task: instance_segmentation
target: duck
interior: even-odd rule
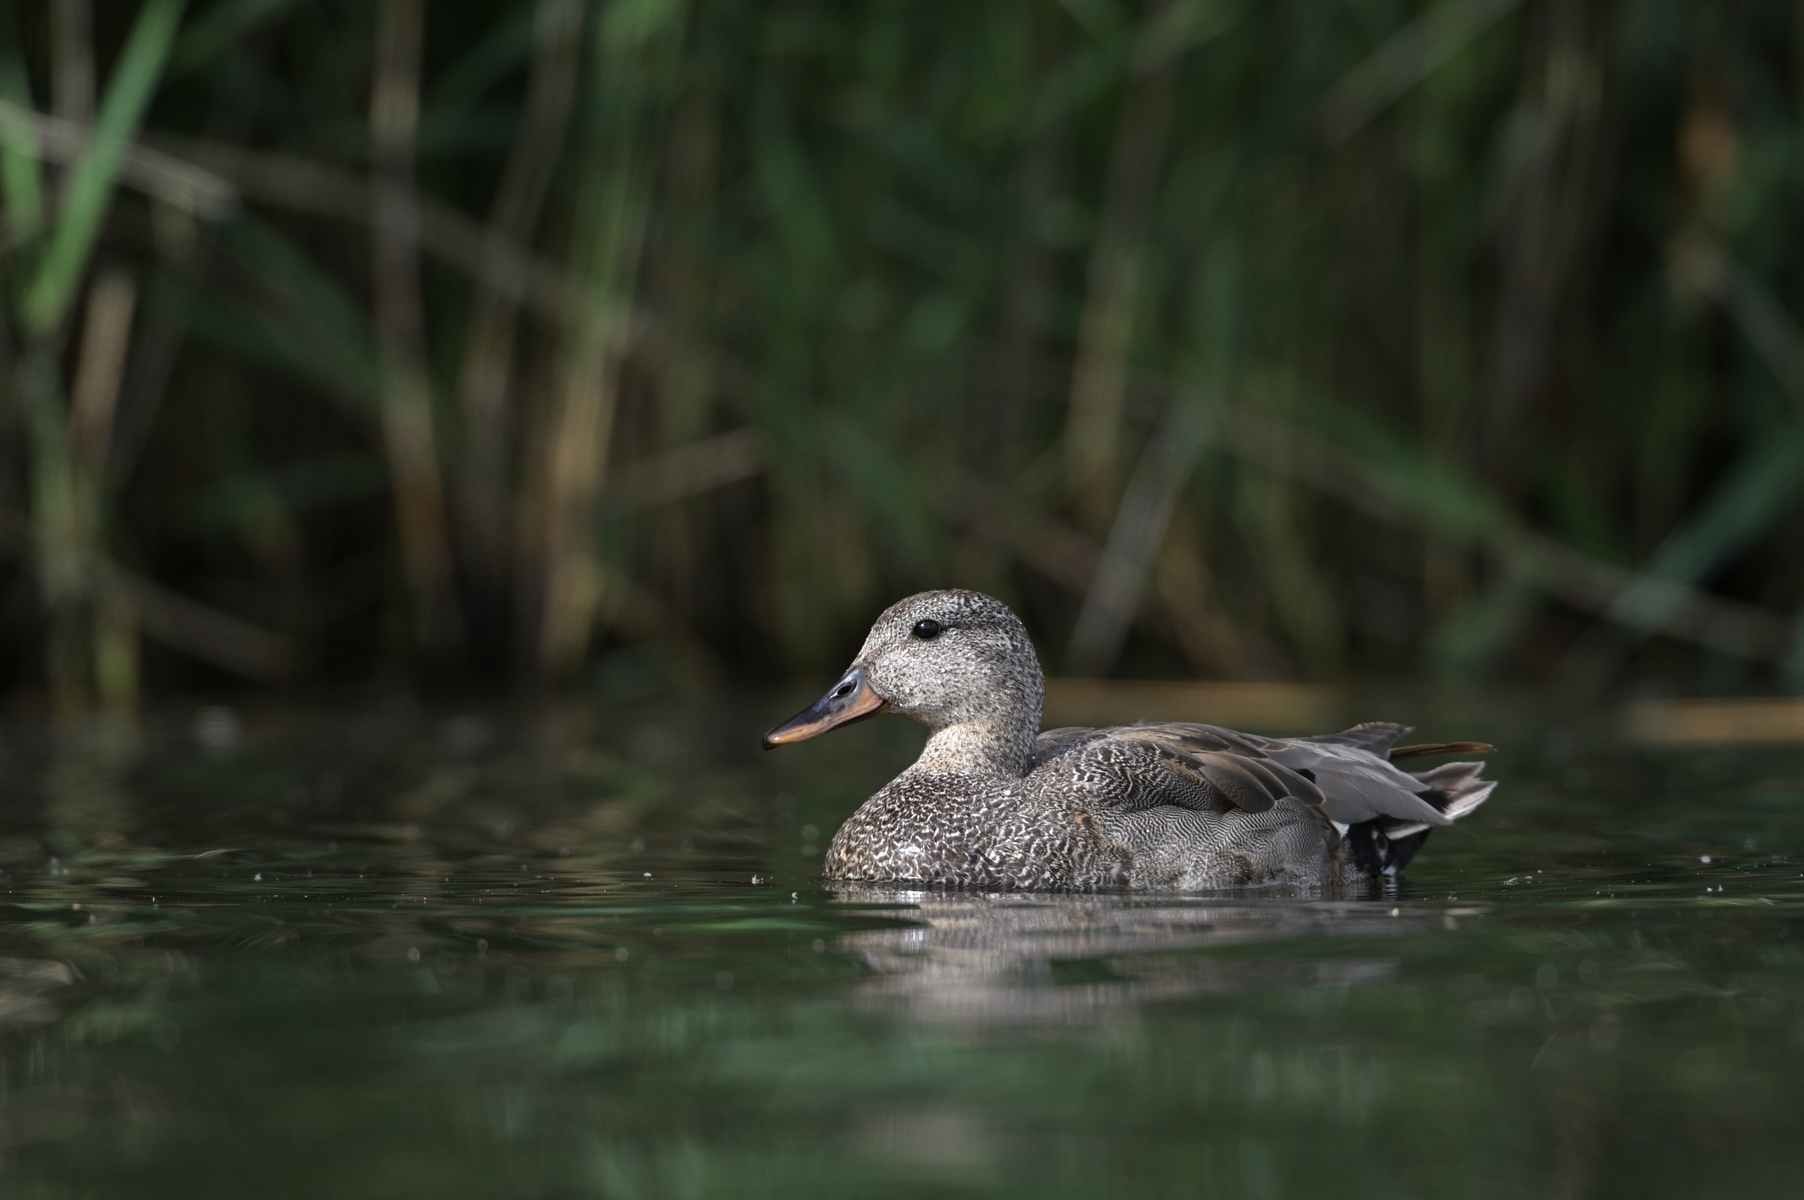
[[[764,735],[766,750],[797,743],[878,714],[899,714],[927,727],[928,737],[916,762],[863,801],[829,843],[822,872],[825,881],[998,892],[1206,891],[1272,884],[1324,887],[1395,878],[1433,831],[1467,818],[1490,798],[1496,783],[1483,777],[1485,742],[1399,745],[1407,726],[1369,721],[1332,734],[1276,738],[1189,721],[1041,730],[1046,681],[1028,630],[1006,603],[980,592],[949,588],[906,596],[880,614],[850,666],[819,699]],[[1409,771],[1399,761],[1458,754],[1482,756]]]

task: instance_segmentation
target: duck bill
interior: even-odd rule
[[[810,739],[835,728],[875,714],[883,708],[885,701],[867,683],[863,669],[855,667],[844,676],[820,699],[765,735],[763,745],[767,751],[778,746]]]

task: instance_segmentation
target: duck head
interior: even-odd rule
[[[1025,761],[1026,749],[1038,731],[1043,703],[1043,675],[1025,626],[1005,604],[987,595],[962,589],[918,593],[894,604],[878,618],[850,667],[818,701],[771,731],[763,739],[766,749],[810,738],[880,711],[892,711],[923,723],[936,732],[955,730],[996,743],[997,750]]]

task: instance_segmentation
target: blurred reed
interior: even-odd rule
[[[996,590],[1022,605],[1059,670],[1241,679],[1416,673],[1548,680],[1583,692],[1642,678],[1716,690],[1804,683],[1804,334],[1804,245],[1794,234],[1804,180],[1804,54],[1804,11],[1789,4],[1580,6],[1544,0],[1251,4],[1236,0],[882,5],[545,0],[522,6],[69,0],[7,4],[0,36],[0,179],[4,242],[4,638],[15,683],[47,682],[66,708],[133,705],[141,685],[364,680],[394,666],[433,680],[558,682],[597,662],[687,675],[829,669],[888,598],[948,582]]]

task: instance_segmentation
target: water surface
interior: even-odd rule
[[[1496,716],[1498,797],[1466,827],[1434,836],[1396,893],[1352,901],[1252,893],[1184,898],[959,896],[825,890],[814,877],[826,838],[856,800],[904,761],[918,736],[899,722],[875,722],[780,756],[755,752],[758,718],[651,706],[570,716],[282,715],[154,721],[135,734],[0,731],[0,1173],[10,1197],[131,1195],[498,1196],[1093,1195],[1131,1187],[1147,1195],[1597,1196],[1791,1194],[1804,1156],[1804,751],[1639,750],[1596,731]]]

